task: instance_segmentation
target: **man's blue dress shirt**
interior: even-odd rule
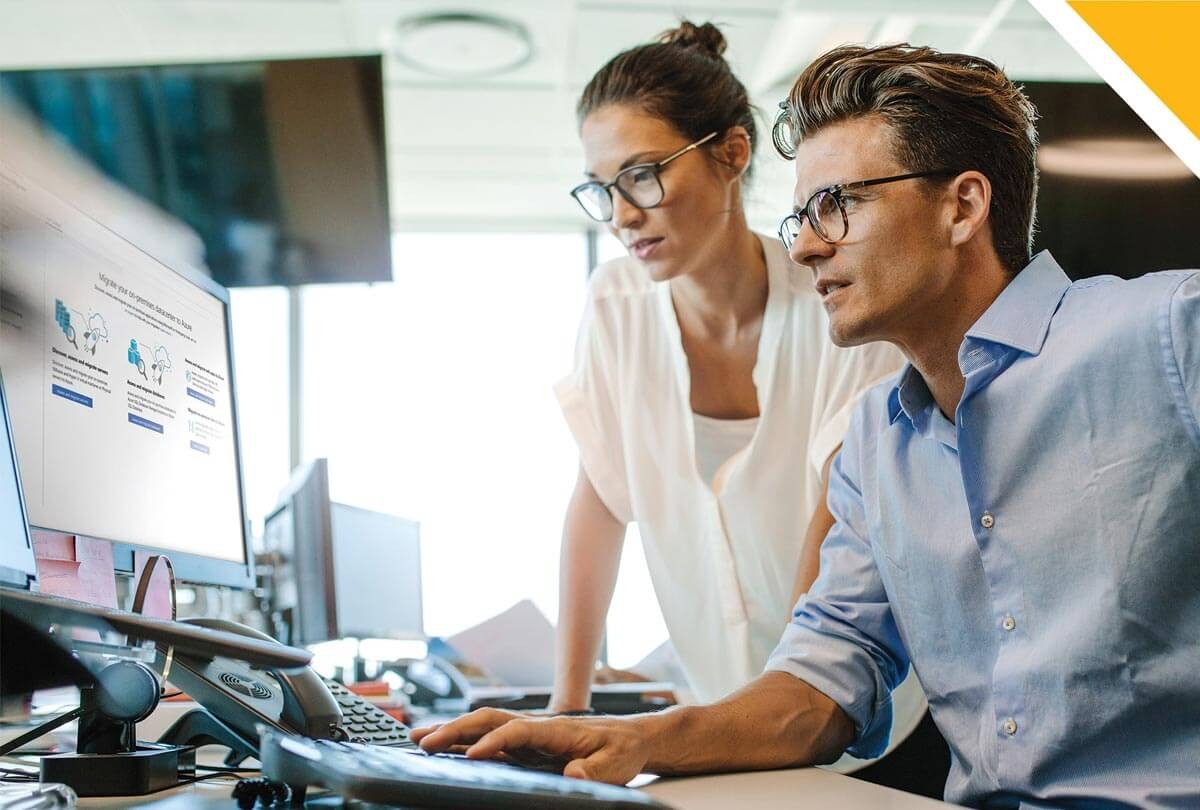
[[[1072,283],[1047,252],[1020,272],[966,335],[957,355],[966,386],[953,423],[942,415],[920,374],[911,368],[865,395],[830,474],[829,505],[837,521],[822,546],[820,578],[802,601],[766,669],[794,673],[836,701],[856,724],[852,754],[867,757],[882,753],[891,727],[890,692],[913,665],[953,757],[945,795],[951,801],[985,806],[1200,807],[1200,271],[1172,271],[1126,281],[1107,276]]]

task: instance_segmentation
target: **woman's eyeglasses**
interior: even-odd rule
[[[588,216],[597,221],[606,222],[612,219],[614,208],[612,193],[613,187],[630,204],[640,209],[651,209],[660,205],[664,197],[664,191],[660,178],[661,171],[669,163],[715,138],[719,133],[715,131],[657,162],[633,165],[621,170],[611,182],[590,181],[577,186],[570,192]]]

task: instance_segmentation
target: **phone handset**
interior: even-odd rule
[[[228,659],[215,658],[201,667],[189,666],[188,673],[199,677],[210,689],[198,688],[194,678],[181,677],[178,685],[227,724],[252,731],[254,722],[266,722],[286,731],[314,738],[335,739],[341,736],[342,715],[336,700],[317,673],[308,667],[290,671],[273,669],[252,671],[267,675],[277,682],[281,695],[268,698],[256,688],[253,678],[244,676],[248,665]],[[182,620],[198,626],[237,633],[253,638],[278,643],[268,635],[256,629],[227,620],[203,617],[195,617]],[[212,687],[219,689],[224,699],[210,706],[205,698]],[[231,707],[229,697],[248,708],[256,709],[251,717],[244,711],[238,711],[241,706]],[[268,704],[275,710],[266,711]]]

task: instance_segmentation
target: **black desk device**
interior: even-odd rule
[[[160,646],[156,666],[161,673],[203,707],[187,713],[166,730],[158,742],[189,745],[222,744],[231,750],[226,764],[235,765],[258,752],[258,725],[310,738],[366,742],[382,745],[413,747],[406,726],[332,680],[328,682],[308,667],[290,670],[253,665],[217,654],[176,653],[169,659],[167,651]],[[277,644],[268,635],[236,623],[212,618],[192,618],[183,621],[204,628],[240,634],[252,639]]]

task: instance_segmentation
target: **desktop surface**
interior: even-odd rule
[[[666,779],[650,777],[634,782],[649,796],[677,810],[725,810],[731,806],[753,807],[757,810],[795,810],[836,807],[840,810],[933,810],[946,804],[858,780],[818,768],[800,768],[786,770]],[[196,783],[143,797],[90,798],[78,801],[81,808],[119,808],[136,807],[148,810],[214,810],[237,807],[231,796],[232,779]],[[343,807],[341,799],[315,793],[306,807]],[[343,806],[365,808],[371,805],[349,802]]]

